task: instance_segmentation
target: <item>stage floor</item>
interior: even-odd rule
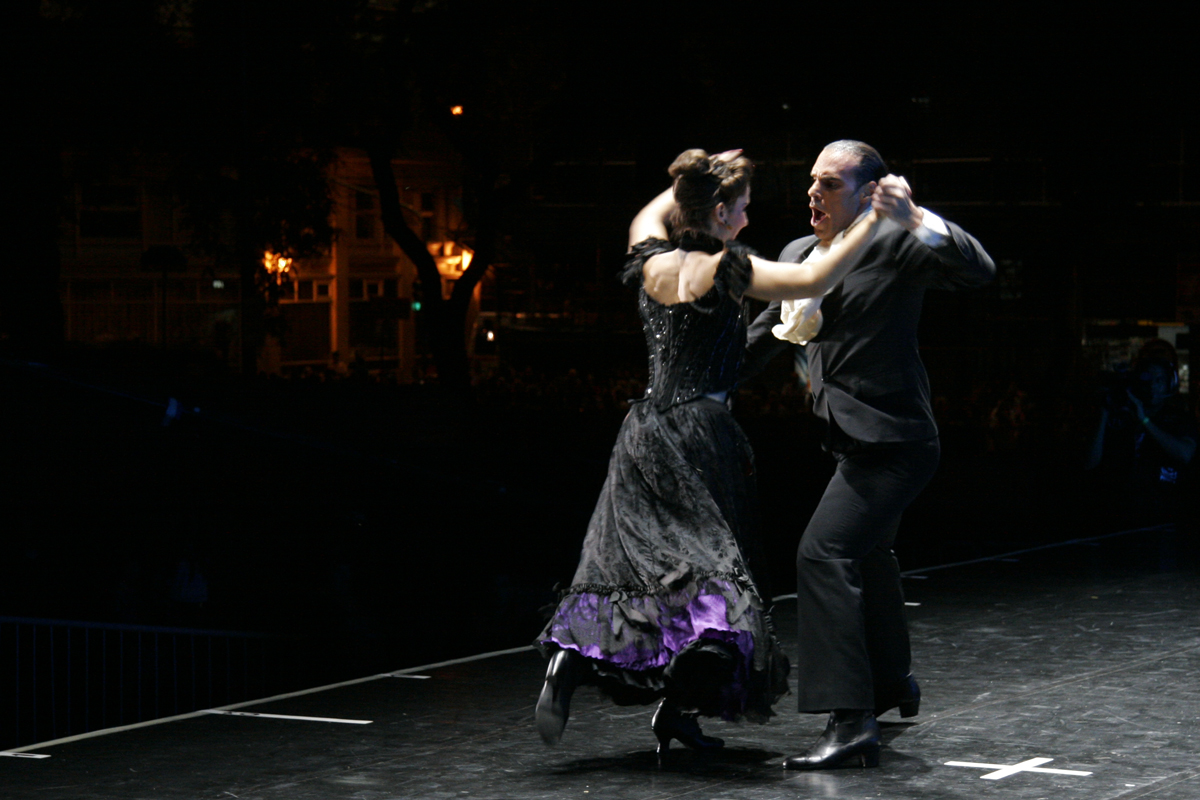
[[[544,747],[531,724],[545,663],[530,649],[245,706],[236,711],[317,719],[208,714],[57,744],[32,746],[19,756],[0,758],[0,795],[6,800],[90,800],[94,798],[248,798],[300,800],[419,798],[680,798],[756,800],[771,798],[1008,798],[1196,800],[1200,791],[1200,574],[1169,531],[1109,535],[973,563],[928,569],[906,576],[917,674],[924,693],[921,716],[901,722],[894,712],[881,718],[885,742],[880,768],[800,773],[783,771],[782,759],[805,748],[823,727],[823,718],[797,715],[786,697],[767,726],[704,722],[705,732],[726,738],[726,749],[708,757],[675,747],[660,767],[649,726],[652,708],[614,708],[586,687],[577,694],[561,745]],[[776,610],[777,625],[787,647],[795,649],[794,610],[786,600]]]

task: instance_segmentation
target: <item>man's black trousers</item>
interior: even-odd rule
[[[838,466],[800,541],[797,557],[799,627],[798,702],[800,712],[822,712],[838,709],[872,709],[896,689],[910,671],[911,656],[898,563],[891,552],[902,513],[930,480],[936,469],[940,453],[938,439],[893,443],[861,443],[842,437],[832,448]]]

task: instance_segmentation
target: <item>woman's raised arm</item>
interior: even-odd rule
[[[638,243],[648,238],[653,237],[665,240],[668,238],[667,219],[676,206],[672,188],[668,188],[649,202],[634,218],[630,226],[628,246],[630,250]]]
[[[883,217],[872,210],[864,218],[847,230],[842,241],[833,247],[828,254],[815,260],[799,264],[772,262],[752,255],[751,260],[753,269],[751,283],[744,294],[763,300],[782,300],[822,296],[844,278],[848,271],[870,244]]]

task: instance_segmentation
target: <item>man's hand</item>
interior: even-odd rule
[[[881,178],[872,197],[872,206],[880,214],[895,220],[908,230],[913,231],[920,227],[923,221],[923,211],[913,202],[911,189],[903,176],[889,175]]]

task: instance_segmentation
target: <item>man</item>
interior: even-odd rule
[[[1177,520],[1186,510],[1186,474],[1197,449],[1197,423],[1186,404],[1174,403],[1179,385],[1176,354],[1172,346],[1162,339],[1152,339],[1144,344],[1127,378],[1128,385],[1110,385],[1102,403],[1099,418],[1084,465],[1086,470],[1097,470],[1101,476],[1099,484],[1112,516],[1134,526]]]
[[[875,716],[896,707],[905,718],[918,712],[920,691],[910,672],[910,651],[898,565],[891,550],[901,514],[933,475],[939,458],[938,432],[931,412],[928,380],[919,356],[916,333],[925,289],[980,286],[994,278],[994,263],[978,242],[960,228],[915,205],[905,179],[890,175],[877,150],[861,142],[845,140],[827,145],[814,164],[809,195],[814,235],[789,243],[778,260],[798,262],[821,255],[840,240],[842,232],[872,207],[887,218],[869,249],[842,282],[820,302],[821,323],[775,302],[751,325],[746,370],[754,373],[791,341],[807,341],[815,413],[829,424],[826,445],[838,466],[800,541],[797,560],[800,641],[798,670],[800,712],[831,713],[825,731],[810,750],[784,761],[788,769],[821,769],[856,760],[864,766],[877,765],[881,739]]]

